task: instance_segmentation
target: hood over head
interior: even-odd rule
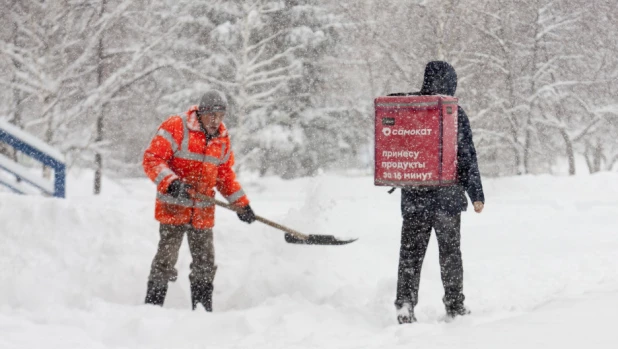
[[[421,95],[447,95],[454,96],[457,85],[457,75],[453,67],[449,63],[442,61],[431,61],[426,66],[424,76],[423,85],[420,92]]]

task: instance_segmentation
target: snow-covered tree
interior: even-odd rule
[[[240,167],[265,173],[273,173],[289,178],[314,173],[320,166],[337,160],[333,155],[345,147],[344,137],[329,127],[329,122],[339,115],[336,108],[326,108],[321,95],[326,76],[322,63],[333,44],[333,29],[330,25],[331,17],[316,1],[277,1],[256,0],[238,3],[239,15],[234,19],[217,26],[210,35],[214,41],[217,52],[213,59],[219,69],[213,77],[226,92],[232,104],[232,111],[227,122],[232,129]]]
[[[545,126],[564,130],[564,122],[557,120],[567,116],[559,112],[561,99],[564,94],[564,88],[575,83],[564,67],[578,58],[562,50],[564,40],[575,28],[581,16],[577,13],[563,11],[559,1],[532,0],[515,4],[508,1],[484,2],[476,5],[480,7],[470,8],[468,26],[479,34],[486,45],[481,52],[473,52],[469,61],[485,67],[480,79],[487,82],[483,91],[488,94],[489,101],[481,103],[484,107],[480,114],[485,120],[478,120],[483,128],[478,132],[498,146],[500,142],[509,146],[513,161],[512,166],[520,174],[532,172],[532,157],[542,158],[544,162],[555,156],[549,153],[545,138],[540,136]]]
[[[70,1],[0,0],[0,116],[54,145],[68,156],[70,163],[93,168],[100,175],[104,169],[139,175],[141,154],[159,123],[170,114],[181,113],[208,88],[223,90],[232,105],[225,122],[231,130],[239,169],[292,177],[313,174],[318,169],[353,167],[363,153],[366,166],[370,163],[374,97],[388,93],[417,90],[421,85],[424,65],[430,60],[445,59],[455,66],[460,80],[457,95],[470,117],[483,173],[496,175],[550,172],[557,161],[568,160],[570,174],[576,172],[576,157],[586,158],[590,172],[616,168],[618,161],[616,107],[616,82],[618,70],[616,15],[618,10],[616,2],[573,0],[444,0],[426,1],[372,0],[357,2],[330,2],[322,0],[74,0]],[[15,158],[15,153],[7,148],[1,151]]]
[[[32,99],[28,118],[21,123],[23,127],[40,134],[44,140],[69,154],[73,161],[87,161],[94,164],[96,171],[94,190],[99,193],[102,167],[102,153],[111,140],[104,137],[105,121],[111,109],[119,102],[127,99],[128,91],[159,70],[172,66],[171,60],[161,53],[166,36],[156,18],[132,0],[102,0],[98,1],[44,2],[26,0],[14,3],[10,8],[9,17],[16,33],[12,41],[3,40],[0,44],[3,53],[15,62],[13,72],[8,79],[0,79],[0,83],[22,93],[27,93]],[[137,36],[148,40],[134,40]],[[92,155],[94,160],[85,160]]]

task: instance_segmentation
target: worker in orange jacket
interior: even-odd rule
[[[160,223],[160,239],[157,252],[151,266],[145,303],[163,306],[169,281],[175,281],[177,277],[175,266],[184,234],[186,233],[192,257],[190,278],[192,304],[193,310],[200,302],[207,311],[212,311],[213,280],[217,269],[214,258],[213,232],[215,207],[214,203],[196,198],[204,195],[214,198],[214,187],[232,204],[242,208],[238,214],[240,220],[249,223],[255,222],[255,215],[249,204],[249,200],[237,180],[233,169],[234,155],[231,149],[230,139],[223,121],[227,108],[227,100],[221,92],[212,90],[207,92],[202,96],[199,105],[193,106],[183,116],[173,115],[162,123],[144,154],[143,165],[146,174],[157,186],[155,217]]]

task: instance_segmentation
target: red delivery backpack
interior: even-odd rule
[[[457,128],[458,100],[454,97],[441,95],[405,96],[398,95],[375,98],[375,161],[374,184],[378,186],[405,187],[426,187],[455,185],[457,181]]]

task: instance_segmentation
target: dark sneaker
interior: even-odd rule
[[[468,309],[462,304],[462,305],[451,307],[446,307],[447,317],[454,318],[458,316],[463,316],[468,315],[472,312]]]
[[[400,325],[401,324],[408,324],[416,322],[417,320],[415,317],[413,308],[410,303],[403,303],[401,307],[397,309],[397,319]]]

